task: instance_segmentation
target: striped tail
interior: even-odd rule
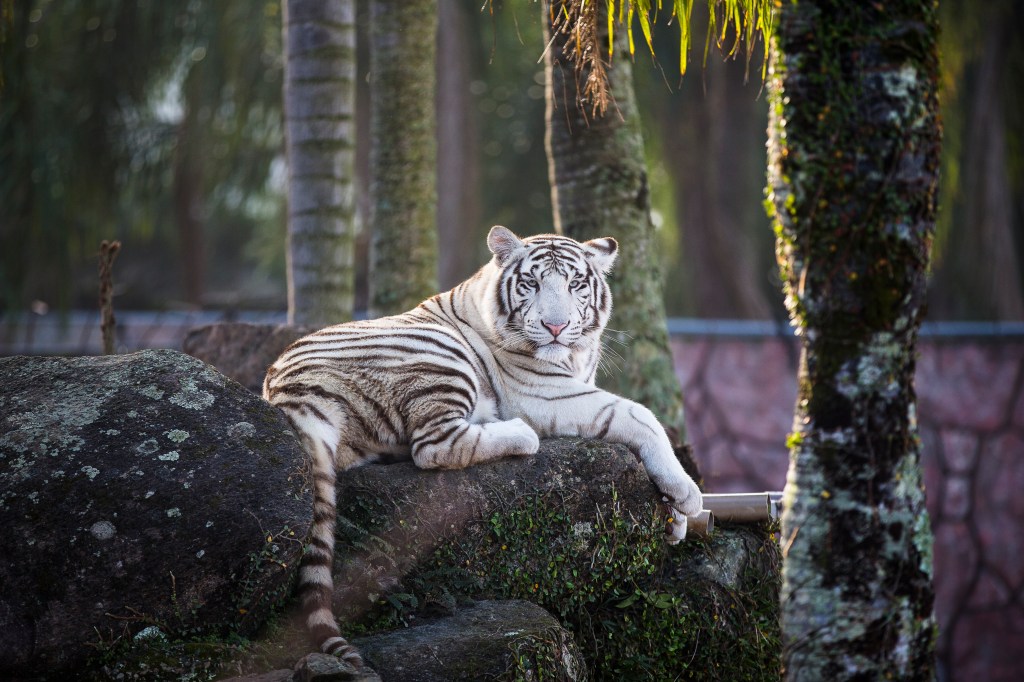
[[[334,587],[332,573],[334,553],[334,536],[336,521],[336,474],[333,449],[327,443],[337,441],[336,431],[318,415],[307,410],[294,410],[284,407],[286,412],[302,439],[311,458],[314,489],[313,521],[307,546],[300,565],[298,590],[306,620],[307,629],[313,641],[320,651],[339,657],[358,669],[365,664],[357,649],[342,637],[332,609]]]

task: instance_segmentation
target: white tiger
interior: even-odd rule
[[[685,518],[701,511],[701,492],[679,463],[661,425],[646,407],[594,387],[601,350],[600,337],[613,307],[605,277],[616,259],[618,244],[612,237],[580,242],[558,235],[541,235],[521,240],[505,227],[494,226],[486,239],[494,258],[468,280],[401,315],[328,327],[293,343],[268,370],[263,396],[286,413],[311,457],[315,489],[313,528],[300,571],[299,588],[311,636],[321,650],[362,666],[359,654],[341,635],[332,611],[336,473],[386,456],[405,455],[421,468],[456,469],[512,455],[529,455],[538,451],[539,437],[584,436],[622,443],[639,456],[648,474],[675,511],[669,541],[678,541],[685,533]]]

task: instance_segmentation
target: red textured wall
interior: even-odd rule
[[[934,565],[939,637],[940,679],[957,680],[1019,681],[1024,678],[1024,511],[1024,340],[921,340],[917,370],[918,416],[929,508],[935,537]],[[782,490],[789,461],[785,441],[791,426],[796,392],[797,343],[791,339],[767,338],[744,340],[715,337],[675,337],[672,342],[677,372],[684,389],[689,434],[709,492]]]

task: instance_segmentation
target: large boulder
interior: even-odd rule
[[[254,324],[238,322],[226,322],[206,325],[191,329],[181,343],[183,351],[215,367],[218,371],[260,395],[267,369],[291,343],[314,330],[306,327],[288,325]]]
[[[709,539],[692,539],[670,548],[663,539],[665,509],[642,467],[627,449],[598,441],[574,438],[542,441],[536,456],[511,458],[457,471],[423,471],[408,463],[368,465],[339,474],[335,606],[344,633],[359,645],[382,680],[450,680],[453,674],[490,661],[493,679],[655,679],[778,680],[780,672],[779,610],[780,552],[770,524],[717,528]],[[560,636],[523,637],[514,653],[521,665],[509,668],[482,642],[463,647],[448,641],[471,636],[464,620],[476,618],[473,603],[487,600],[531,602],[546,612],[566,631],[578,647],[568,656],[555,655]],[[268,635],[259,638],[229,666],[235,675],[280,669],[280,680],[308,650],[299,617],[279,619]],[[522,619],[502,604],[484,619],[497,641],[523,629]],[[435,663],[414,663],[401,652],[415,649]]]
[[[117,643],[145,639],[252,633],[289,593],[311,518],[312,503],[301,447],[279,411],[194,358],[172,351],[145,351],[129,355],[81,358],[12,357],[0,359],[0,479],[0,557],[0,678],[64,678]]]

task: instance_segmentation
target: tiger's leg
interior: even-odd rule
[[[537,412],[527,414],[528,420],[535,424],[550,424],[543,432],[543,436],[580,436],[597,438],[625,445],[640,458],[649,477],[668,501],[679,521],[669,529],[670,542],[679,541],[685,534],[685,523],[681,519],[700,513],[702,506],[702,495],[697,485],[685,471],[676,457],[665,430],[651,411],[642,405],[599,389],[581,383],[571,388],[565,388],[571,397],[563,398],[553,419],[549,404],[536,401],[531,405]]]
[[[313,521],[307,545],[301,561],[297,588],[310,637],[321,652],[337,656],[358,668],[364,665],[358,650],[342,636],[333,612],[332,602],[334,592],[333,569],[336,516],[336,476],[338,465],[344,466],[356,461],[355,453],[343,444],[332,448],[331,443],[337,443],[339,430],[319,411],[284,409],[298,433],[310,458],[314,490]]]
[[[411,446],[412,458],[416,465],[425,469],[458,469],[511,455],[524,455],[535,454],[539,447],[539,439],[535,431],[521,419],[480,423],[473,423],[462,417],[453,415],[429,421],[413,431]]]

